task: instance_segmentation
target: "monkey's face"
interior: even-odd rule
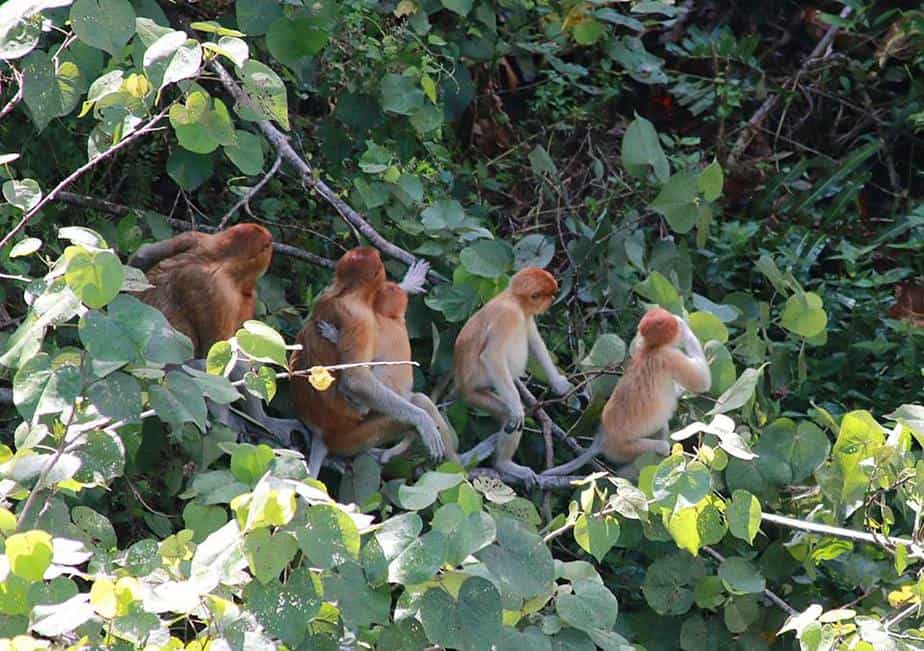
[[[533,267],[522,269],[511,278],[510,289],[527,312],[533,314],[539,314],[546,311],[551,305],[558,291],[558,285],[556,280],[549,272]]]
[[[221,258],[233,261],[235,269],[242,275],[257,277],[262,276],[270,265],[272,254],[272,237],[269,231],[260,225],[252,223],[247,223],[234,226],[216,235]]]

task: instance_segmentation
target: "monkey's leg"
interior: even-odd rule
[[[316,479],[317,478],[322,464],[327,456],[328,450],[326,445],[320,432],[316,432],[311,438],[311,445],[309,455],[308,468],[309,476]]]
[[[503,424],[508,421],[510,412],[502,400],[488,388],[461,392],[463,400],[470,405],[487,411],[496,421]],[[490,456],[496,449],[500,435],[504,433],[504,429],[492,435],[461,456],[461,461],[464,466],[477,465]]]
[[[511,459],[518,448],[522,433],[522,429],[509,433],[503,430],[497,433],[497,446],[495,451],[494,466],[498,471],[507,473],[523,481],[527,488],[531,488],[537,484],[537,475],[533,469],[516,463]]]
[[[443,440],[445,449],[445,458],[454,462],[461,462],[458,453],[458,438],[456,433],[449,423],[445,420],[437,407],[428,396],[422,393],[413,393],[410,397],[410,402],[424,410],[431,416]]]
[[[667,456],[670,452],[670,443],[665,440],[653,438],[637,438],[622,442],[614,447],[613,460],[625,463],[632,463],[636,459],[646,453],[651,452],[655,453],[661,456]]]
[[[544,475],[565,475],[573,473],[592,461],[595,456],[602,450],[599,435],[591,444],[589,448],[582,452],[578,457],[571,461],[549,469],[540,474]]]

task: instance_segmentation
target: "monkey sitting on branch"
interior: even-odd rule
[[[517,464],[512,459],[519,445],[525,418],[524,408],[514,380],[524,374],[530,355],[536,360],[556,394],[565,395],[575,388],[556,368],[535,323],[535,316],[547,311],[558,291],[558,284],[554,277],[542,269],[531,267],[518,272],[512,277],[508,288],[493,298],[470,318],[457,337],[454,353],[454,375],[456,389],[465,402],[488,412],[503,428],[461,457],[465,463],[494,446],[494,468],[524,481],[528,486],[536,484],[536,474],[531,468]]]
[[[329,449],[337,455],[351,456],[401,436],[411,428],[416,429],[433,459],[440,459],[455,442],[448,440],[448,430],[441,431],[431,411],[420,406],[416,396],[388,386],[367,366],[356,366],[339,370],[337,389],[322,391],[314,388],[306,377],[293,377],[293,397],[298,417],[321,435],[313,437],[308,470],[315,478]],[[336,263],[334,282],[320,294],[314,305],[311,317],[299,333],[296,341],[302,346],[289,358],[292,371],[303,370],[315,365],[330,366],[368,362],[387,356],[398,356],[389,337],[396,336],[396,330],[380,330],[374,302],[386,285],[386,275],[378,251],[371,247],[359,247],[346,252]],[[322,320],[337,329],[336,344],[323,335],[320,326]],[[401,327],[397,341],[403,353],[409,351],[406,328]]]
[[[678,402],[677,384],[688,391],[699,393],[708,391],[711,384],[710,370],[701,345],[695,335],[684,320],[659,307],[647,311],[639,323],[631,363],[612,393],[603,410],[601,427],[590,447],[573,460],[545,471],[541,475],[565,475],[576,471],[601,453],[612,462],[626,464],[619,474],[630,478],[636,474],[632,462],[647,451],[666,456],[671,452],[667,439],[669,422],[676,410]],[[687,354],[676,348],[681,343]]]
[[[147,280],[155,286],[137,294],[141,301],[160,310],[175,329],[189,337],[193,345],[195,358],[189,366],[204,367],[204,359],[213,343],[232,338],[241,325],[254,317],[257,281],[268,269],[272,256],[272,235],[263,227],[254,223],[243,223],[213,234],[190,230],[167,240],[144,245],[130,258],[129,264],[146,272]],[[294,419],[272,418],[266,414],[259,399],[244,390],[245,412],[284,445],[291,445],[291,431],[306,433],[300,422]],[[239,430],[243,427],[233,425],[228,407],[209,404],[218,421]],[[229,375],[232,381],[240,379],[248,369],[247,362],[239,362]]]

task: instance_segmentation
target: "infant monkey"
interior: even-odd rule
[[[601,426],[591,446],[574,460],[545,471],[542,475],[565,475],[578,470],[602,452],[611,462],[629,464],[646,452],[654,452],[664,456],[669,455],[668,424],[676,409],[678,394],[675,383],[692,392],[701,393],[709,390],[711,383],[710,371],[701,345],[684,320],[659,307],[648,310],[639,323],[636,350],[628,368],[618,383],[603,410]],[[633,466],[629,465],[619,474],[633,474]],[[683,344],[686,355],[674,346]]]

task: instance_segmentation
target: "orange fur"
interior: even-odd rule
[[[172,326],[192,339],[196,357],[204,357],[214,342],[231,338],[244,321],[254,317],[256,280],[266,272],[272,257],[272,235],[259,224],[247,223],[238,225],[218,233],[188,232],[148,247],[153,254],[139,256],[154,264],[145,274],[154,287],[138,294],[140,300],[162,311]]]

